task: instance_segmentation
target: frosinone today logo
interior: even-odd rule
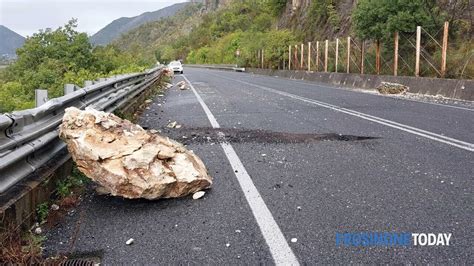
[[[404,232],[400,233],[388,232],[368,232],[346,233],[342,233],[336,232],[336,246],[355,247],[382,246],[449,246],[452,235],[451,233],[412,233]]]

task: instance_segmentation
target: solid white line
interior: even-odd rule
[[[221,78],[237,82],[258,88],[281,95],[316,105],[361,118],[370,121],[394,128],[417,135],[423,137],[469,151],[474,152],[474,144],[467,142],[448,137],[438,134],[417,128],[399,123],[389,120],[378,117],[355,111],[350,109],[339,107],[334,105],[319,101],[304,97],[263,86],[230,78],[219,76]]]
[[[353,92],[356,93],[361,93],[374,96],[395,99],[404,100],[414,102],[439,106],[443,107],[452,108],[468,111],[474,112],[473,108],[458,106],[447,104],[435,103],[427,101],[419,100],[408,98],[402,96],[390,95],[382,95],[374,93],[370,91],[366,91],[363,89],[352,88],[346,87],[339,85],[339,86],[331,84],[321,84],[321,82],[312,82],[308,79],[306,82],[299,79],[294,79],[282,77],[270,76],[258,74],[252,74],[255,76],[264,77],[268,77],[277,80],[286,80],[294,82],[299,84],[306,85],[314,87],[322,88],[328,90],[334,89]],[[465,101],[467,100],[451,99],[454,101]]]
[[[232,146],[227,143],[220,143],[228,160],[233,170],[248,203],[271,253],[276,265],[300,265],[295,255],[289,246],[281,230],[272,215],[242,163]],[[186,76],[182,75],[182,76],[187,82],[207,116],[213,128],[220,128],[219,124],[207,106]]]

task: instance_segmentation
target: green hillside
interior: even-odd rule
[[[277,0],[262,1],[248,0],[236,0],[215,10],[206,10],[200,5],[190,6],[175,16],[158,22],[149,23],[127,33],[115,42],[119,47],[147,57],[155,56],[158,60],[167,61],[175,59],[181,59],[188,63],[240,64],[247,66],[256,64],[257,50],[264,48],[266,65],[277,69],[288,56],[287,51],[288,45],[311,41],[339,38],[349,36],[374,42],[378,39],[382,42],[382,58],[390,58],[393,54],[393,32],[398,30],[403,40],[413,38],[417,26],[423,26],[423,30],[434,37],[439,36],[445,20],[450,22],[450,51],[448,76],[457,77],[461,71],[465,77],[474,76],[473,64],[466,64],[466,58],[470,58],[473,49],[472,38],[473,34],[472,15],[469,11],[473,4],[466,0],[451,1],[419,0],[299,0],[295,1]],[[440,53],[435,49],[434,42],[423,44],[434,59],[439,61]],[[408,43],[401,42],[401,50],[413,50]],[[368,60],[372,60],[372,50],[368,49]],[[241,53],[240,58],[235,57],[237,48]],[[408,65],[413,58],[404,58]],[[291,5],[297,3],[296,7]]]

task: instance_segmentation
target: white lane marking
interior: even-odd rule
[[[300,265],[295,255],[289,246],[282,232],[254,184],[252,180],[238,156],[232,146],[227,143],[220,143],[228,160],[237,178],[241,188],[263,235],[269,248],[276,265]],[[214,116],[186,76],[182,75],[182,76],[187,82],[207,116],[213,128],[221,128]]]
[[[339,86],[331,84],[312,83],[309,80],[305,82],[295,79],[280,77],[270,76],[258,74],[252,74],[259,77],[262,76],[266,78],[267,77],[277,80],[286,80],[294,82],[300,84],[309,86],[314,87],[322,88],[328,90],[334,89],[353,92],[356,93],[361,93],[373,96],[389,98],[393,99],[404,100],[414,102],[439,106],[443,107],[452,108],[468,111],[474,112],[473,108],[458,106],[447,104],[436,103],[419,100],[407,98],[401,96],[389,95],[382,95],[374,93],[370,91],[364,91],[364,89],[351,88],[347,87]],[[466,101],[464,100],[458,100],[461,101]],[[240,74],[245,74],[244,72]],[[217,71],[219,70],[214,70]]]
[[[230,78],[219,76],[221,78],[237,82],[262,89],[271,92],[288,97],[323,107],[354,116],[370,121],[394,128],[417,135],[423,137],[469,151],[474,152],[474,144],[467,142],[448,137],[438,134],[417,128],[399,123],[389,120],[378,117],[355,111],[350,109],[344,108],[323,102],[304,97],[263,86]]]

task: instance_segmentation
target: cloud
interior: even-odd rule
[[[50,0],[46,1],[30,0],[0,0],[0,24],[5,26],[24,36],[32,34],[40,29],[49,28],[56,28],[64,24],[73,17],[78,19],[79,25],[79,30],[92,34],[98,31],[112,21],[123,16],[129,17],[138,15],[144,12],[157,10],[175,3],[186,2],[185,0],[148,0],[130,1],[98,0],[78,0],[68,1]]]

